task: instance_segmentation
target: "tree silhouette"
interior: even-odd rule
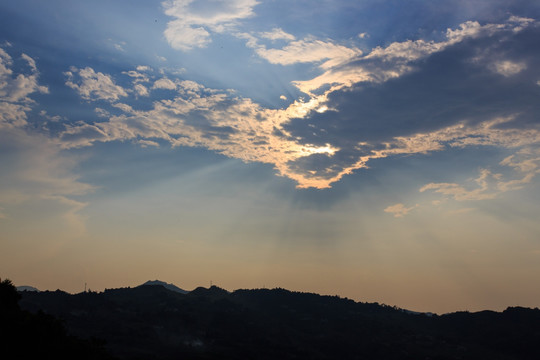
[[[67,331],[61,322],[57,319],[40,311],[36,315],[21,310],[18,303],[21,297],[13,283],[8,279],[0,280],[0,359],[12,358],[15,353],[20,358],[70,359],[112,359],[103,348],[92,342],[83,340],[67,335]]]

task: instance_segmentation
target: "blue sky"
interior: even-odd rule
[[[18,284],[77,292],[86,281],[96,289],[134,285],[155,277],[188,289],[212,282],[228,289],[265,286],[343,295],[362,301],[377,301],[418,310],[442,312],[469,309],[500,309],[513,305],[537,306],[540,256],[539,234],[540,110],[540,5],[527,1],[261,1],[250,0],[102,1],[34,1],[0,2],[0,271]]]

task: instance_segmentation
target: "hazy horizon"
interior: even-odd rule
[[[137,285],[154,278],[188,289],[213,284],[229,290],[266,287],[344,296],[358,301],[382,303],[416,311],[443,313],[464,310],[502,310],[509,306],[540,306],[540,92],[540,4],[522,0],[379,1],[185,0],[46,1],[24,0],[0,4],[0,277],[37,288],[81,292],[86,282],[92,290]]]

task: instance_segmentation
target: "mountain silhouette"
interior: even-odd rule
[[[180,293],[185,294],[189,292],[187,291],[182,289],[173,284],[171,284],[158,280],[154,280],[152,281],[150,280],[140,285],[141,286],[162,286],[169,290]]]
[[[18,286],[17,285],[16,290],[20,292],[21,291],[34,291],[38,292],[40,291],[36,288],[31,286],[27,286],[26,285],[22,286]]]
[[[502,312],[484,311],[475,313],[463,312],[442,315],[413,313],[391,306],[375,303],[363,303],[340,297],[297,292],[281,289],[260,289],[228,291],[215,286],[209,288],[199,287],[185,294],[159,286],[143,284],[134,288],[108,289],[101,293],[87,292],[72,295],[62,291],[21,292],[20,307],[34,314],[40,311],[61,319],[70,335],[85,339],[102,339],[111,354],[122,359],[384,359],[540,359],[540,310],[515,307]]]

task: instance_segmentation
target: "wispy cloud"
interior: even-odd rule
[[[530,183],[535,176],[540,172],[540,149],[533,150],[525,148],[510,156],[501,161],[499,165],[513,168],[515,178],[509,179],[501,173],[494,173],[487,169],[480,170],[480,176],[475,179],[476,187],[471,187],[467,188],[456,183],[431,183],[423,186],[419,191],[422,192],[429,190],[451,197],[458,201],[485,200],[493,199],[506,192],[522,189],[524,185]]]
[[[279,40],[283,40],[292,41],[296,39],[295,36],[284,31],[283,29],[279,28],[275,28],[271,30],[271,31],[258,33],[260,37],[274,41]]]
[[[489,170],[483,169],[479,177],[475,181],[477,184],[477,188],[473,189],[467,189],[455,183],[431,183],[424,186],[418,191],[423,192],[429,189],[441,194],[451,196],[458,201],[473,200],[483,200],[495,198],[497,194],[491,191],[490,190],[489,180],[493,179],[495,180],[500,176],[497,174],[491,174]]]
[[[238,0],[222,1],[202,0],[196,2],[192,0],[171,0],[163,2],[165,10],[165,14],[176,19],[167,23],[167,28],[164,33],[167,40],[173,48],[186,51],[196,48],[204,47],[211,42],[211,33],[214,32],[218,33],[233,29],[237,25],[239,20],[249,17],[254,15],[253,8],[258,2],[254,0]]]
[[[77,163],[77,159],[66,154],[62,154],[61,149],[54,141],[42,134],[29,133],[19,127],[0,131],[0,160],[3,164],[3,170],[0,174],[0,181],[2,185],[0,192],[0,204],[4,209],[4,215],[9,216],[12,207],[27,205],[31,207],[38,202],[47,202],[56,204],[60,206],[60,215],[79,233],[84,230],[84,219],[79,213],[87,204],[74,198],[86,194],[94,190],[93,186],[79,181],[78,177],[73,170]],[[1,161],[8,153],[11,161],[7,162]]]
[[[393,214],[394,217],[398,218],[403,217],[407,215],[413,210],[419,206],[417,205],[407,208],[404,204],[400,203],[397,203],[397,204],[389,206],[383,210],[388,213]]]
[[[336,44],[330,41],[324,41],[310,38],[290,42],[284,48],[267,48],[261,45],[257,46],[255,51],[258,55],[272,64],[289,65],[297,63],[304,63],[323,62],[320,66],[324,70],[346,62],[362,54],[361,50]]]
[[[504,76],[508,77],[514,75],[515,75],[526,69],[526,64],[519,62],[514,62],[507,60],[503,61],[500,61],[493,63],[492,68],[493,66],[494,71]]]

